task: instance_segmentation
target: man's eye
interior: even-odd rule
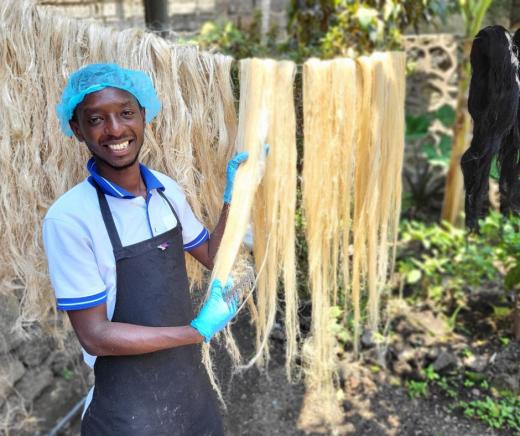
[[[131,117],[133,116],[135,112],[130,110],[126,110],[122,112],[122,115],[126,117]]]
[[[88,120],[89,124],[93,125],[98,123],[101,119],[101,117],[90,117]]]

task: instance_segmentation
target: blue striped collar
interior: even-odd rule
[[[88,181],[94,186],[97,184],[101,189],[103,193],[118,198],[132,199],[136,196],[116,184],[103,177],[98,173],[94,158],[90,158],[87,164],[87,169],[90,174]],[[144,164],[140,164],[140,171],[147,189],[148,197],[149,197],[151,190],[156,189],[164,190],[165,189],[163,185]]]

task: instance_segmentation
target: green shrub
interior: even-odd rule
[[[467,234],[465,230],[455,228],[447,223],[430,225],[415,221],[403,222],[401,228],[401,251],[398,268],[404,282],[414,289],[414,298],[428,298],[432,302],[445,304],[447,297],[453,305],[452,309],[465,305],[466,290],[484,285],[492,281],[500,283],[504,281],[508,289],[514,289],[520,281],[520,268],[518,262],[520,258],[520,217],[505,218],[497,213],[493,213],[481,222],[480,234]]]

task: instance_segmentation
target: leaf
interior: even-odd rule
[[[441,107],[436,111],[435,112],[435,116],[444,126],[448,127],[452,127],[455,122],[456,114],[455,110],[451,106],[446,104]]]
[[[423,136],[427,134],[432,120],[430,114],[425,114],[417,116],[408,114],[406,116],[406,135],[419,135]]]
[[[466,36],[472,37],[476,34],[481,27],[484,18],[487,11],[491,5],[493,0],[477,0],[475,6],[473,16],[471,22],[470,33],[472,34]]]
[[[362,6],[357,10],[355,16],[358,20],[361,27],[365,30],[370,26],[368,25],[373,24],[373,23],[378,14],[377,10],[373,9]]]
[[[331,308],[330,306],[329,314],[330,318],[337,319],[342,313],[342,309],[338,306],[332,306]]]
[[[511,290],[517,287],[520,282],[520,263],[517,263],[512,269],[508,271],[504,279],[504,285],[506,289]]]
[[[490,178],[491,178],[498,181],[500,176],[499,175],[498,167],[497,162],[497,158],[495,155],[492,160],[490,172]]]
[[[419,269],[416,269],[409,271],[406,276],[406,279],[407,283],[412,284],[416,283],[421,279],[422,273]]]

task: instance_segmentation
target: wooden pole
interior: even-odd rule
[[[168,4],[168,0],[143,0],[144,4],[145,18],[146,29],[157,32],[163,36],[164,36],[169,27]]]
[[[261,40],[262,44],[266,44],[267,40],[267,36],[269,29],[270,22],[271,2],[270,0],[262,0],[261,7]]]
[[[516,302],[515,308],[513,312],[512,333],[516,340],[520,342],[520,293],[517,289]]]
[[[511,12],[510,16],[511,30],[514,31],[520,29],[520,0],[512,0],[511,3]]]
[[[445,192],[441,215],[441,219],[456,224],[459,215],[462,209],[463,201],[463,190],[464,186],[462,172],[460,166],[460,159],[468,147],[470,139],[471,119],[467,108],[468,98],[468,92],[470,77],[470,66],[469,61],[472,41],[469,39],[465,39],[463,45],[463,55],[461,63],[459,66],[459,88],[456,113],[457,115],[453,131],[453,143],[451,159],[445,186]]]

